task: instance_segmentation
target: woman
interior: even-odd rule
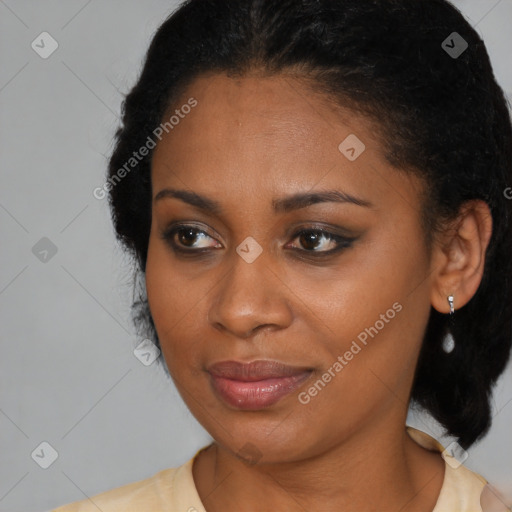
[[[192,0],[183,4],[158,30],[149,49],[141,76],[124,103],[123,122],[110,163],[108,187],[116,233],[135,259],[145,281],[144,295],[135,306],[137,324],[151,330],[169,371],[188,408],[215,440],[180,467],[56,510],[61,512],[98,510],[197,511],[343,510],[348,511],[479,511],[486,508],[489,494],[485,479],[461,465],[466,449],[485,434],[490,425],[489,395],[509,356],[512,337],[512,204],[503,194],[512,180],[512,130],[504,95],[494,78],[484,43],[453,6],[444,0]],[[456,441],[446,451],[425,434],[404,425],[411,400],[429,412]]]

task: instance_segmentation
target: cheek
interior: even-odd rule
[[[399,235],[390,239],[391,231],[377,235],[374,239],[367,241],[351,253],[347,252],[339,266],[320,279],[305,275],[288,276],[304,286],[299,293],[311,308],[318,330],[327,336],[319,336],[316,349],[322,356],[323,366],[320,377],[325,376],[329,383],[316,401],[318,407],[326,407],[332,401],[354,410],[362,410],[384,400],[385,396],[400,396],[404,403],[408,401],[409,386],[430,312],[428,272],[428,255],[419,239],[413,247],[406,242],[413,235],[404,230]]]
[[[157,228],[153,227],[150,236],[146,269],[146,286],[148,299],[153,318],[157,327],[167,328],[176,325],[184,320],[188,313],[193,313],[193,306],[201,301],[205,297],[206,283],[199,282],[197,269],[194,265],[181,263],[172,255],[172,250],[158,235]]]
[[[152,233],[149,244],[145,275],[148,301],[153,319],[160,336],[160,330],[170,327],[175,321],[180,312],[176,307],[183,303],[180,300],[180,288],[174,280],[175,275],[169,271],[169,266],[168,259],[164,253],[159,247],[159,243],[155,241]]]
[[[178,389],[184,392],[184,401],[190,393],[200,399],[204,399],[204,366],[208,356],[212,357],[211,350],[212,331],[208,319],[209,307],[223,280],[226,270],[209,268],[207,264],[180,261],[172,255],[171,250],[153,231],[150,238],[146,268],[146,287],[149,306],[158,336],[163,356]],[[193,404],[187,404],[192,408]]]
[[[355,338],[377,324],[377,329],[381,332],[397,325],[401,328],[410,327],[406,318],[419,311],[421,316],[429,311],[428,294],[426,290],[428,271],[428,257],[421,243],[410,245],[404,241],[410,238],[405,230],[393,239],[392,232],[379,229],[376,233],[342,255],[337,264],[326,268],[293,267],[279,271],[282,278],[311,313],[311,318],[316,318],[317,326],[323,332],[330,333],[329,339],[333,340],[333,349],[343,349],[347,341]],[[345,342],[340,346],[335,342],[342,338]],[[402,310],[400,314],[396,314],[398,309]]]
[[[205,295],[203,286],[192,286],[185,276],[178,270],[173,262],[168,248],[151,233],[146,268],[146,287],[149,306],[164,356],[171,372],[177,361],[186,357],[189,353],[194,340],[199,338],[194,331],[198,328],[197,316],[201,301]],[[183,345],[180,341],[186,331],[186,340],[189,351],[179,350]]]

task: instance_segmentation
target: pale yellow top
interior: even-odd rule
[[[118,512],[206,512],[198,494],[193,478],[192,468],[194,459],[200,451],[196,455],[180,467],[162,470],[150,478],[122,486],[99,494],[91,498],[54,509],[53,512]],[[445,456],[445,477],[439,497],[433,512],[483,512],[480,503],[480,495],[487,482],[483,478],[462,465],[458,466]],[[431,437],[421,431],[408,427],[409,435],[418,443],[428,449],[442,452],[444,448]]]

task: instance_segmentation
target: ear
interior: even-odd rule
[[[492,216],[488,205],[482,200],[472,200],[463,204],[456,219],[450,223],[436,242],[433,250],[431,272],[431,304],[438,311],[442,313],[449,313],[450,309],[447,297],[453,294],[455,310],[459,309],[469,302],[476,292],[481,282],[485,264],[486,253],[492,233]]]

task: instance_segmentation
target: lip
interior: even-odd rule
[[[308,379],[312,372],[312,368],[285,365],[277,361],[265,360],[259,360],[249,363],[245,363],[234,361],[223,361],[209,366],[207,370],[211,377],[211,383],[214,390],[227,404],[239,409],[248,410],[257,410],[265,408],[277,403],[280,399],[298,389],[304,381]]]

